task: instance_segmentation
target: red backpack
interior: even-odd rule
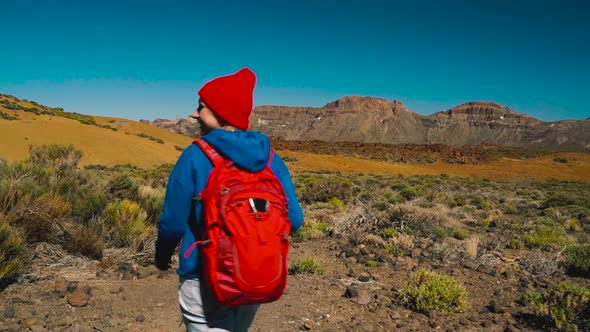
[[[226,160],[215,151],[206,141],[200,139],[195,142],[215,165],[209,176],[206,186],[200,195],[204,205],[205,217],[205,230],[203,238],[191,246],[185,254],[186,258],[197,245],[201,245],[202,258],[204,262],[202,273],[205,280],[222,304],[232,306],[271,302],[280,298],[286,286],[288,270],[287,261],[289,245],[288,238],[291,226],[288,216],[287,201],[281,183],[269,167],[274,153],[272,149],[266,168],[258,172],[250,172],[236,167],[232,160]]]

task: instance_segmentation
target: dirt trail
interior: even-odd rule
[[[347,254],[343,244],[332,238],[293,244],[290,259],[292,261],[314,256],[324,271],[324,275],[291,275],[286,293],[278,302],[261,306],[251,331],[297,331],[301,330],[324,331],[419,331],[437,329],[452,331],[503,331],[508,328],[530,330],[519,319],[521,309],[517,304],[518,296],[523,288],[554,282],[550,280],[538,280],[502,265],[483,265],[472,262],[442,264],[431,261],[418,253],[415,259],[408,256],[390,260],[372,268],[360,263],[365,257],[372,258],[376,255],[362,247],[352,249],[358,256]],[[174,272],[161,275],[154,266],[139,267],[137,276],[124,269],[109,269],[103,272],[94,263],[75,271],[71,269],[56,271],[45,279],[10,286],[0,295],[0,331],[43,331],[47,330],[66,331],[183,331],[176,295],[178,278]],[[392,301],[394,291],[401,288],[413,270],[419,267],[425,267],[453,277],[465,285],[469,295],[470,308],[466,312],[447,315],[435,312],[428,315],[411,311]]]

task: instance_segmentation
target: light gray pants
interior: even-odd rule
[[[247,332],[252,322],[260,305],[254,305],[231,307],[221,305],[217,300],[214,294],[197,279],[189,279],[181,277],[178,291],[179,295],[179,302],[184,322],[188,332],[220,331],[237,332]]]

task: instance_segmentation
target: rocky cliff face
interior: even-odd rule
[[[569,120],[554,122],[544,122],[527,115],[515,112],[507,107],[492,102],[484,101],[469,102],[450,109],[427,116],[417,114],[409,110],[398,100],[390,101],[379,98],[355,96],[347,96],[320,107],[259,106],[255,109],[250,120],[250,130],[259,130],[270,136],[290,140],[318,140],[332,142],[355,142],[397,144],[437,144],[458,145],[495,144],[509,146],[532,147],[566,150],[583,150],[590,151],[590,120]],[[198,124],[194,123],[188,125],[184,119],[170,121],[157,119],[152,124],[185,134],[194,135],[198,130]]]
[[[143,123],[148,123],[158,127],[166,129],[170,131],[193,137],[197,135],[199,131],[199,126],[198,121],[192,118],[188,117],[174,120],[162,119],[156,119],[152,122],[148,120],[139,120]]]

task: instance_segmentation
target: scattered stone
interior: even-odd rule
[[[464,318],[462,318],[461,320],[460,318],[459,324],[463,325],[464,326],[468,325],[470,324],[468,320]]]
[[[70,316],[66,316],[59,320],[56,324],[57,325],[61,327],[68,327],[72,325],[73,325],[74,321],[73,320]]]
[[[492,320],[494,324],[500,324],[502,320],[498,317],[494,317]]]
[[[348,286],[346,290],[344,295],[348,298],[353,298],[358,296],[359,292],[358,288],[354,286]]]
[[[13,297],[11,300],[12,303],[15,304],[23,304],[32,305],[33,303],[33,301],[29,299],[23,299],[19,297]]]
[[[103,270],[98,270],[96,273],[96,277],[101,278],[106,278],[110,277],[110,275],[107,271]]]
[[[68,302],[71,306],[76,307],[82,307],[88,305],[89,295],[80,290],[76,290],[68,297]]]
[[[378,258],[379,262],[386,263],[390,265],[394,265],[395,264],[395,260],[389,255],[381,254]]]
[[[508,325],[507,325],[504,331],[507,332],[517,332],[521,330],[517,328],[514,325],[510,324]]]
[[[358,276],[357,280],[362,282],[366,282],[370,281],[371,277],[371,276],[368,272],[364,271]]]
[[[141,314],[137,316],[136,319],[137,322],[144,322],[145,320],[145,316],[142,314]]]
[[[351,299],[355,302],[359,304],[364,305],[371,303],[373,300],[373,298],[369,291],[361,289],[357,287],[353,286],[349,286],[346,290],[344,296]]]
[[[15,311],[15,307],[12,305],[8,305],[4,310],[3,316],[4,318],[9,319],[14,318],[16,315]]]
[[[472,270],[476,270],[478,266],[474,261],[470,260],[465,260],[462,262],[462,266],[467,269]]]
[[[390,314],[390,318],[393,320],[398,320],[402,318],[401,314],[399,312],[395,311]]]
[[[310,321],[305,321],[303,325],[301,326],[301,330],[311,330],[313,327],[313,323]]]
[[[415,248],[411,250],[410,257],[415,259],[421,255],[422,253],[422,249],[416,248]]]
[[[76,289],[78,286],[78,282],[76,281],[70,281],[67,286],[67,290],[69,293],[73,293]]]
[[[359,304],[364,305],[370,304],[373,300],[373,298],[370,293],[366,290],[360,290],[359,295],[353,299],[353,301]]]
[[[492,323],[490,320],[486,320],[481,322],[481,326],[487,329],[491,328],[493,324]]]
[[[505,311],[497,300],[493,299],[488,305],[487,308],[490,312],[495,313],[504,313]]]
[[[32,318],[29,318],[24,321],[24,325],[28,327],[30,329],[34,331],[43,331],[44,329],[44,324],[42,321],[35,317],[30,317]]]

